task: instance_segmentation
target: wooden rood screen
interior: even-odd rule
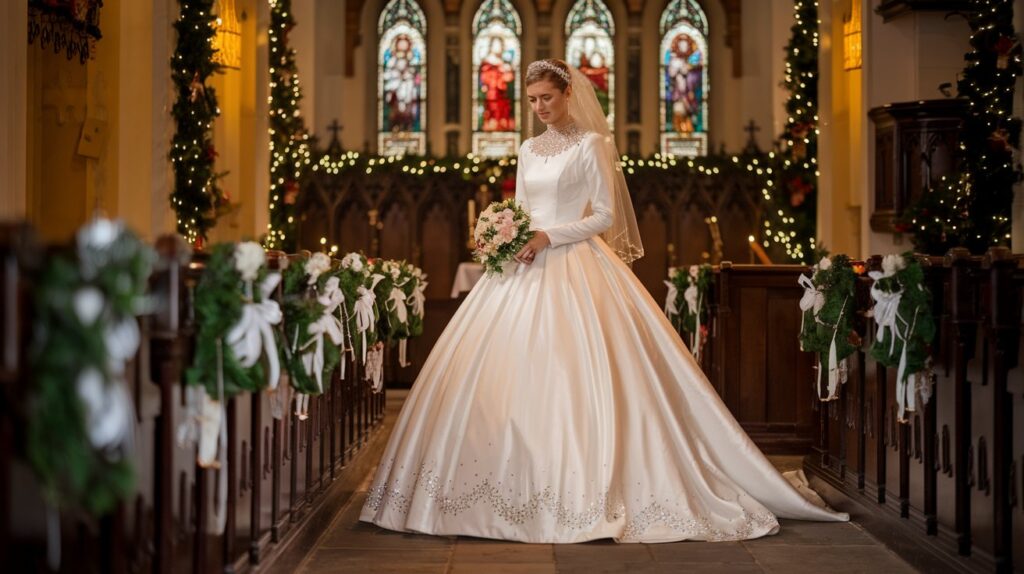
[[[191,364],[195,330],[192,293],[204,266],[169,239],[158,243],[161,258],[150,282],[151,291],[167,302],[156,314],[141,318],[142,344],[129,369],[128,382],[136,404],[136,492],[110,515],[96,521],[65,513],[61,516],[62,572],[200,572],[235,571],[266,562],[282,546],[278,544],[318,506],[327,489],[381,421],[385,395],[371,393],[356,363],[347,365],[347,379],[340,381],[336,370],[328,392],[309,401],[309,418],[301,421],[286,407],[283,418],[273,418],[268,393],[244,393],[230,399],[226,407],[228,431],[227,468],[205,469],[197,467],[195,446],[180,444],[175,435],[185,416],[184,370]],[[0,277],[3,329],[0,374],[0,525],[0,561],[7,572],[45,571],[43,506],[28,470],[17,455],[21,408],[30,379],[24,360],[29,333],[32,288],[26,271],[41,254],[29,246],[24,228],[1,228],[0,233]],[[214,509],[220,501],[216,486],[219,472],[227,473],[227,524],[223,534],[212,534]],[[272,268],[286,255],[271,253]]]

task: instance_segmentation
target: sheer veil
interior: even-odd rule
[[[569,111],[578,126],[588,131],[592,131],[602,136],[606,151],[613,164],[614,172],[611,193],[611,203],[614,211],[613,224],[601,236],[623,261],[628,264],[644,255],[643,248],[631,198],[620,163],[620,157],[605,114],[598,100],[591,82],[585,75],[573,66],[570,66],[572,92],[569,102]]]

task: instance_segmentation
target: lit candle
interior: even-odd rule
[[[475,200],[471,199],[468,202],[468,218],[467,220],[471,228],[474,227],[475,219]]]

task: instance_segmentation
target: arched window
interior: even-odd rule
[[[520,43],[521,21],[517,12],[508,0],[484,0],[474,17],[473,26],[473,69],[474,77],[473,110],[474,115],[473,152],[484,157],[500,157],[517,154],[520,140],[520,121],[519,117],[521,48]]]
[[[590,79],[607,117],[610,126],[614,128],[614,48],[612,39],[614,35],[614,22],[610,12],[602,0],[578,0],[570,11],[567,18],[565,28],[567,39],[566,52],[566,61],[577,68]]]
[[[423,155],[425,151],[426,105],[426,20],[423,12],[415,0],[389,0],[380,17],[378,27],[379,36],[378,91],[379,122],[378,149],[382,155]]]
[[[680,156],[706,155],[707,151],[707,98],[708,94],[707,49],[708,28],[706,16],[696,0],[672,0],[662,15],[660,27],[661,37],[660,57],[661,105],[661,142],[662,152]]]

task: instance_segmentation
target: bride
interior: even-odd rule
[[[809,502],[777,471],[738,425],[653,299],[626,265],[643,254],[630,199],[604,115],[587,77],[558,59],[533,61],[524,79],[531,108],[548,129],[520,148],[516,198],[530,214],[535,235],[516,257],[520,264],[508,276],[484,277],[473,289],[438,340],[406,400],[372,484],[360,519],[391,530],[447,535],[463,535],[537,543],[570,543],[610,537],[620,542],[751,539],[779,531],[777,517],[838,522],[849,518]]]

